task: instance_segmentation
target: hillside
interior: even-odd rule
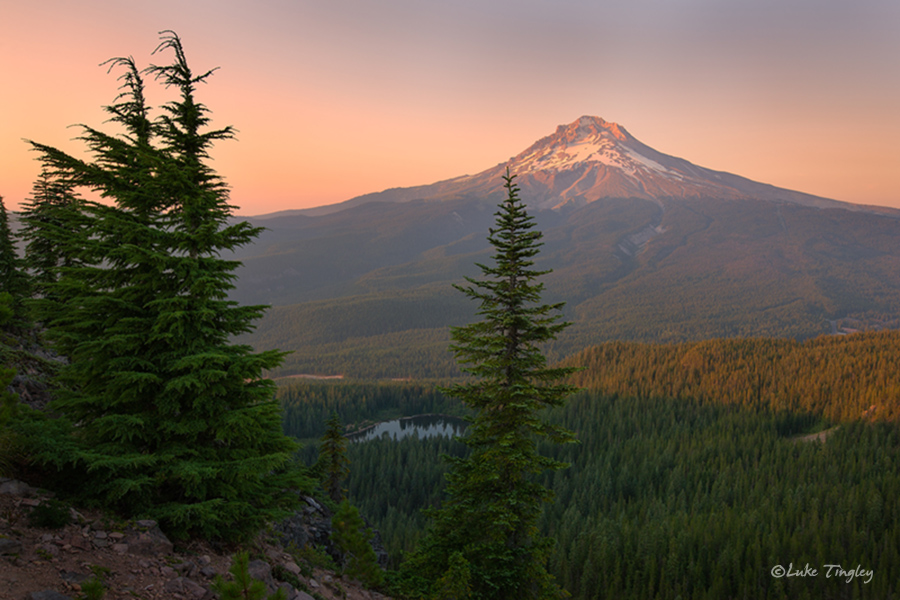
[[[143,598],[147,600],[170,600],[174,598],[217,598],[210,588],[216,576],[232,577],[228,574],[235,550],[195,540],[174,546],[153,521],[123,521],[95,509],[73,508],[60,504],[68,523],[46,517],[53,514],[47,507],[56,506],[46,493],[14,480],[0,479],[0,599],[64,600],[84,597],[94,579],[101,583],[107,599]],[[301,554],[296,548],[286,548],[272,536],[261,535],[249,546],[255,560],[250,565],[251,575],[265,582],[269,593],[283,586],[287,600],[379,600],[384,596],[334,572],[317,566],[312,553]]]
[[[550,350],[553,356],[567,355],[591,344],[613,339],[653,342],[673,342],[724,337],[786,337],[800,339],[833,333],[842,328],[871,329],[896,327],[900,317],[900,221],[892,216],[840,209],[824,209],[764,200],[668,199],[662,206],[650,200],[609,198],[581,206],[536,212],[545,243],[537,265],[554,272],[545,277],[547,300],[567,302],[566,315],[574,324]],[[486,235],[492,217],[489,205],[475,198],[437,202],[371,203],[321,217],[297,216],[254,222],[271,226],[254,247],[247,249],[234,298],[242,302],[275,304],[253,333],[242,339],[260,348],[277,347],[294,351],[278,374],[309,373],[388,377],[455,375],[455,366],[447,350],[447,326],[464,324],[473,318],[474,308],[451,285],[477,273],[475,263],[490,261]]]

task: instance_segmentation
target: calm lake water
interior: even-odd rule
[[[459,418],[437,415],[420,415],[378,423],[362,432],[347,436],[349,440],[355,442],[367,441],[380,438],[384,436],[397,440],[416,434],[421,438],[443,435],[450,436],[462,434],[467,426],[467,422]]]

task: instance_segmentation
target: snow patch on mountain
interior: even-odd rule
[[[541,140],[512,160],[516,173],[533,173],[541,171],[557,171],[571,169],[582,164],[589,165],[593,163],[617,169],[630,178],[638,179],[641,172],[652,171],[665,176],[682,180],[683,176],[635,150],[628,143],[634,139],[620,126],[596,117],[583,117],[568,126],[559,126],[555,134]]]
[[[647,168],[665,175],[672,176],[682,180],[684,178],[680,174],[665,167],[659,163],[640,154],[628,147],[624,147],[623,149],[628,158],[639,163]]]

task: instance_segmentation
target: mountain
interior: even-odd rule
[[[583,205],[603,198],[638,198],[656,200],[667,198],[709,198],[776,201],[825,208],[843,208],[849,210],[878,210],[873,207],[863,207],[763,184],[735,175],[698,166],[683,159],[661,153],[637,140],[624,127],[595,116],[584,116],[567,125],[560,125],[554,133],[541,139],[508,161],[472,176],[463,176],[429,185],[391,189],[361,196],[338,204],[271,215],[301,214],[319,216],[370,202],[406,202],[417,199],[444,200],[457,197],[474,195],[498,201],[502,196],[500,188],[507,167],[517,176],[523,199],[536,209],[559,208],[566,205]]]
[[[503,197],[500,178],[509,166],[545,237],[537,266],[554,271],[545,278],[547,300],[567,302],[566,317],[574,324],[549,351],[558,357],[609,339],[673,342],[721,337],[760,336],[803,338],[850,329],[891,327],[900,322],[900,211],[854,205],[783,189],[704,168],[647,147],[620,126],[595,117],[583,117],[540,140],[510,160],[477,174],[412,188],[386,190],[327,207],[252,217],[249,221],[268,228],[255,244],[235,254],[243,262],[233,299],[246,303],[274,305],[255,332],[243,338],[258,347],[294,350],[281,373],[351,374],[373,376],[447,375],[457,372],[447,348],[448,327],[473,320],[475,307],[450,285],[479,272],[473,263],[491,260],[486,238],[497,202]]]

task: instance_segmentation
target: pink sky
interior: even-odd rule
[[[213,152],[215,169],[232,185],[232,201],[247,215],[328,204],[387,188],[417,185],[477,172],[503,162],[560,125],[590,114],[621,124],[640,140],[664,153],[771,184],[844,201],[900,207],[900,3],[895,0],[679,0],[453,0],[346,0],[312,1],[158,0],[150,3],[125,0],[0,0],[0,194],[13,210],[28,195],[39,168],[23,137],[78,153],[76,122],[102,127],[104,106],[117,95],[116,77],[98,64],[109,58],[131,54],[141,66],[149,65],[161,29],[178,31],[194,70],[221,67],[200,93],[217,126],[232,125],[239,130],[238,141],[221,143]],[[151,85],[150,101],[157,104],[166,94]]]

